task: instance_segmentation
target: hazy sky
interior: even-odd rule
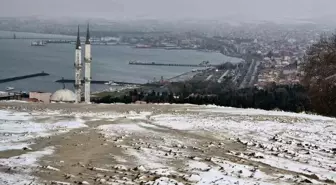
[[[319,17],[329,15],[335,15],[336,0],[0,0],[0,16],[47,16],[58,17],[65,16],[89,18],[91,17],[98,18],[115,19],[113,20],[124,19],[155,18],[158,19],[183,19],[187,18],[202,19],[219,18],[233,15],[253,19],[260,19],[295,18],[306,18]]]

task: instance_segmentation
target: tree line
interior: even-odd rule
[[[146,93],[142,91],[134,90],[120,97],[106,96],[95,101],[97,103],[133,103],[137,101],[142,101],[148,103],[170,103],[185,104],[185,103],[201,105],[205,105],[209,104],[221,106],[225,106],[241,108],[254,108],[268,110],[278,109],[279,110],[295,112],[312,111],[312,108],[308,97],[306,91],[302,85],[283,85],[281,86],[273,86],[265,89],[251,88],[237,90],[233,89],[222,91],[215,93],[190,93],[193,88],[183,90],[177,93],[169,92],[156,92],[154,91]]]

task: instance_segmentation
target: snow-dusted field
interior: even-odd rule
[[[50,136],[54,134],[66,132],[72,129],[83,127],[86,127],[83,120],[75,117],[71,119],[67,119],[62,121],[51,121],[48,123],[39,123],[34,121],[33,119],[49,119],[50,116],[59,115],[56,113],[35,113],[19,112],[1,111],[0,109],[0,151],[17,149],[21,149],[28,146],[33,143],[27,141],[30,139],[38,137],[46,137]]]
[[[321,116],[249,109],[243,109],[209,106],[173,105],[92,105],[85,107],[73,107],[69,108],[65,105],[50,105],[45,109],[33,110],[34,104],[26,104],[24,108],[11,105],[10,109],[5,109],[8,105],[4,106],[0,113],[0,184],[8,185],[13,184],[37,184],[41,183],[54,184],[138,184],[158,185],[193,184],[197,185],[256,184],[334,184],[336,180],[336,119]]]

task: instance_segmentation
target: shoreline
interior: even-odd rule
[[[136,58],[141,60],[166,61],[164,60],[188,63],[199,63],[204,59],[208,59],[216,64],[217,64],[227,61],[234,63],[240,62],[240,58],[230,58],[230,56],[223,55],[216,51],[206,52],[200,50],[192,49],[176,51],[145,51],[143,52],[135,50],[130,45],[110,45],[112,46],[123,47],[119,50],[125,50],[127,54],[131,54],[129,58]],[[123,78],[127,81],[145,83],[154,78],[159,79],[162,75],[166,79],[170,79],[182,74],[187,73],[192,71],[192,68],[188,69],[167,68],[163,69],[156,68],[151,72],[150,72],[153,68],[131,67],[127,65],[120,64],[123,74],[117,73],[114,77],[107,73],[107,70],[98,70],[103,72],[97,79],[118,79]],[[39,57],[33,58],[29,56],[24,59],[27,60],[31,60],[32,64],[40,66],[41,69],[51,74],[51,77],[34,79],[29,81],[30,84],[33,81],[37,83],[31,85],[23,84],[21,80],[14,83],[5,83],[0,86],[0,90],[4,89],[8,86],[11,86],[19,90],[26,91],[40,91],[53,92],[57,90],[60,85],[50,80],[56,80],[62,77],[66,77],[69,75],[58,73],[59,69],[51,69],[39,60]],[[97,61],[102,61],[99,65],[114,64],[119,65],[116,58],[109,62],[106,58],[109,57],[114,58],[112,54],[105,53],[114,48],[108,48],[104,49],[103,46],[99,47],[92,46],[98,50],[102,50],[104,55],[100,55],[95,57]],[[54,35],[41,33],[25,32],[20,33],[35,34],[34,37],[42,37],[38,34],[48,38],[48,35],[62,37],[62,36],[67,37],[67,35]],[[28,50],[33,50],[42,57],[47,56],[39,51],[41,50],[49,50],[51,49],[43,47],[45,48],[25,48]],[[18,69],[14,69],[11,74],[4,70],[3,76],[8,76],[14,74],[19,74],[24,73]],[[0,31],[1,35],[9,35],[15,32],[7,31]],[[8,42],[13,43],[13,46],[19,45],[22,41],[13,41],[11,40]],[[15,53],[11,51],[17,51],[18,55],[20,55],[20,51],[16,50],[16,48],[9,48],[10,53]],[[56,58],[55,58],[54,62],[59,62],[61,66],[65,63]],[[57,55],[71,52],[63,50],[57,53]],[[136,69],[140,69],[139,74],[135,75],[137,73],[131,73],[128,71],[136,71]],[[18,64],[14,62],[12,64],[8,58],[8,66]],[[102,90],[101,86],[97,86],[96,88],[97,92]],[[62,46],[51,45],[55,48],[62,48]],[[176,55],[176,57],[169,59],[167,57]],[[122,57],[119,62],[123,60],[126,57]],[[69,56],[64,59],[68,61]],[[66,72],[66,74],[73,74],[70,72]],[[146,57],[141,57],[144,53]],[[145,71],[150,71],[147,75]],[[20,56],[18,60],[21,60],[22,57]],[[69,48],[72,46],[63,46]],[[43,86],[42,84],[47,84],[47,86]],[[67,85],[67,88],[73,88]],[[3,53],[5,57],[7,53]],[[162,74],[158,72],[162,70]],[[4,69],[7,68],[5,64]],[[57,78],[53,79],[55,75]],[[7,41],[3,41],[5,44]],[[114,69],[110,67],[112,71]],[[117,47],[115,50],[118,51]],[[24,35],[23,37],[28,37]],[[130,61],[128,60],[124,62]]]

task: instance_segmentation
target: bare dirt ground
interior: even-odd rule
[[[9,165],[0,165],[0,173],[7,174],[19,174],[26,173],[25,169],[30,168],[29,176],[33,178],[28,181],[32,184],[145,184],[151,185],[168,184],[291,184],[334,184],[336,167],[334,148],[305,148],[298,145],[301,141],[289,136],[280,140],[282,128],[275,134],[271,133],[261,140],[255,140],[256,136],[264,134],[263,130],[249,130],[239,135],[234,134],[246,128],[235,128],[240,123],[247,127],[245,122],[262,123],[269,121],[276,121],[280,124],[286,122],[294,124],[309,120],[311,118],[298,118],[287,116],[268,115],[264,116],[233,114],[235,113],[211,112],[203,113],[199,111],[200,107],[189,105],[110,105],[40,104],[5,102],[0,102],[0,110],[23,112],[27,112],[32,115],[31,121],[42,123],[62,121],[72,118],[80,118],[87,127],[72,128],[65,132],[59,132],[43,137],[33,137],[25,142],[29,143],[29,149],[13,149],[0,151],[0,158],[4,160],[53,147],[52,154],[42,156],[35,167],[29,167],[14,169]],[[302,161],[309,156],[313,158],[324,156],[323,160],[316,159],[316,163],[310,164]],[[7,181],[4,175],[2,182],[21,184],[27,183],[19,180],[13,181]],[[336,124],[334,120],[325,120],[321,118],[320,122]],[[227,124],[233,126],[237,131],[222,127]],[[289,162],[287,166],[278,165],[273,162],[285,163]],[[300,166],[308,164],[307,171]],[[295,148],[292,155],[291,145],[300,149]],[[268,148],[265,143],[270,144],[272,148]],[[288,145],[287,138],[292,139]],[[38,112],[39,116],[35,116],[34,112]],[[48,116],[47,112],[55,112]],[[335,139],[334,135],[328,139]]]

